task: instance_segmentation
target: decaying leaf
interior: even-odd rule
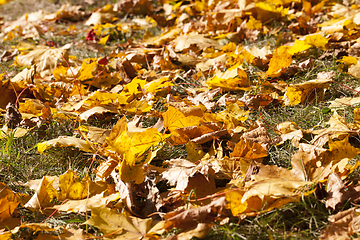
[[[170,229],[174,227],[179,228],[186,230],[193,228],[199,223],[209,223],[213,222],[215,218],[221,215],[225,209],[226,201],[225,197],[221,197],[213,200],[210,204],[203,206],[186,210],[184,209],[167,213],[164,218],[165,218],[165,228]],[[192,235],[195,236],[197,235]]]
[[[168,180],[169,184],[172,186],[176,186],[175,189],[181,191],[185,190],[188,185],[189,179],[189,178],[193,176],[197,173],[199,173],[205,176],[205,178],[208,178],[208,174],[212,174],[211,164],[203,164],[197,165],[193,163],[183,159],[172,159],[167,162],[168,166],[170,167],[161,174],[162,178]]]
[[[15,105],[10,102],[9,102],[6,107],[6,111],[5,122],[10,129],[13,129],[17,127],[20,123],[22,119],[22,117],[19,111]]]
[[[328,195],[327,194],[326,207],[328,208],[332,208],[333,210],[337,209],[347,202],[351,202],[354,201],[358,202],[360,197],[360,187],[358,186],[352,186],[346,187],[341,178],[336,173],[332,173],[329,177],[326,190]]]
[[[323,232],[322,230],[321,239],[329,239],[333,240],[338,239],[351,239],[349,236],[353,233],[359,232],[358,231],[358,227],[355,225],[359,222],[358,209],[356,208],[351,208],[349,209],[344,211],[338,212],[338,213],[334,215],[329,217],[328,220],[330,224]]]

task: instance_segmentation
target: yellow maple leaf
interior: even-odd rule
[[[134,95],[135,96],[139,94],[140,95],[144,94],[143,93],[142,90],[144,89],[146,82],[147,84],[146,80],[142,80],[136,77],[131,81],[131,82],[125,85],[123,90],[120,94],[121,96],[125,95],[124,96]]]
[[[246,24],[247,29],[251,29],[260,30],[262,29],[262,22],[258,20],[257,20],[252,16],[250,16],[250,17]]]
[[[116,93],[112,93],[99,90],[94,92],[90,95],[87,98],[87,99],[83,102],[89,106],[86,107],[90,108],[96,106],[112,104],[114,104],[118,98],[118,94]]]
[[[23,103],[19,103],[19,112],[33,115],[34,116],[39,116],[42,114],[42,110],[45,106],[41,103],[40,102],[33,99],[28,99]]]
[[[235,144],[234,150],[230,155],[230,157],[241,157],[249,159],[259,159],[267,156],[268,155],[268,151],[262,147],[263,146],[259,143],[254,142],[249,140],[244,140],[242,137],[239,142]]]
[[[39,153],[43,153],[46,149],[57,146],[65,147],[72,146],[78,148],[83,151],[88,152],[94,152],[94,151],[89,143],[88,143],[84,140],[79,138],[67,136],[60,136],[58,138],[43,142],[37,144],[37,148]]]
[[[119,107],[119,110],[122,112],[131,113],[135,114],[140,115],[144,113],[148,112],[152,110],[152,101],[142,100],[138,100],[134,99],[129,103],[123,106]]]
[[[82,81],[94,78],[97,74],[97,65],[96,59],[84,59],[82,63],[82,64],[81,68],[79,72],[79,76],[76,78],[81,81]]]
[[[54,69],[53,74],[54,78],[59,81],[62,80],[64,80],[67,76],[68,67],[67,67],[60,65],[58,66]]]
[[[324,37],[319,34],[315,34],[311,35],[308,35],[305,39],[305,43],[309,44],[310,45],[317,47],[323,50],[326,50],[326,46],[329,40],[328,39]]]
[[[236,103],[232,103],[234,104],[229,104],[225,110],[220,112],[216,115],[219,120],[223,121],[227,129],[233,129],[237,127],[243,125],[240,123],[245,122],[249,115],[249,111],[245,111],[244,109],[240,108],[238,104]]]
[[[339,60],[338,61],[343,63],[347,65],[353,65],[358,63],[358,59],[356,57],[350,56],[343,56],[343,58]]]
[[[159,133],[156,128],[150,128],[144,129],[138,128],[132,131],[129,130],[126,122],[126,118],[124,116],[114,127],[112,131],[106,140],[109,150],[112,150],[119,154],[123,160],[120,167],[120,171],[119,175],[124,182],[134,181],[138,184],[144,180],[143,165],[149,163],[156,156],[156,152],[161,148],[161,144],[169,135]]]
[[[329,84],[331,80],[312,80],[300,84],[296,84],[288,86],[286,90],[284,101],[286,105],[290,106],[294,106],[298,104],[301,104],[313,102],[320,102],[324,98],[325,90],[325,89]]]
[[[187,112],[183,112],[179,110],[172,106],[169,106],[168,110],[163,114],[164,122],[164,127],[168,129],[169,129],[170,133],[179,128],[181,128],[198,125],[200,122],[203,116],[203,114],[200,108],[195,108],[187,109]]]
[[[287,67],[291,64],[292,60],[292,55],[287,51],[291,48],[287,46],[281,46],[275,50],[273,56],[270,60],[269,67],[267,72],[267,76],[270,77],[278,77],[283,73],[286,71]]]
[[[335,141],[331,139],[329,141],[329,150],[331,153],[331,157],[336,164],[336,162],[345,158],[351,159],[357,156],[360,152],[360,148],[353,147],[349,142],[349,138],[348,136],[342,140],[338,141]]]
[[[161,91],[165,89],[165,90],[169,88],[169,87],[174,85],[169,77],[163,77],[158,79],[157,79],[150,82],[144,85],[146,92],[155,93]]]
[[[91,218],[84,223],[97,227],[105,234],[110,234],[117,237],[116,239],[142,239],[144,238],[155,239],[157,238],[155,234],[163,232],[162,227],[164,222],[153,222],[152,218],[141,219],[136,217],[130,216],[125,212],[119,213],[115,210],[109,208],[105,206],[95,207],[91,208]]]
[[[67,172],[59,176],[59,185],[60,191],[57,198],[61,201],[68,199],[78,200],[83,199],[90,197],[95,194],[98,194],[102,192],[107,189],[105,185],[92,182],[88,175],[81,180],[79,178],[76,173],[72,170],[68,170]]]
[[[288,11],[289,9],[282,6],[277,6],[271,2],[267,1],[260,1],[255,3],[255,10],[257,10],[257,18],[263,22],[266,22],[270,20],[271,19],[278,19],[287,15],[288,15]]]
[[[0,183],[0,222],[1,222],[6,219],[10,218],[16,208],[20,202],[16,196],[16,194],[5,184],[1,182]]]
[[[311,48],[312,45],[309,44],[304,41],[298,40],[296,39],[294,44],[293,45],[288,51],[289,54],[293,55],[297,53],[301,52],[310,48]]]
[[[35,194],[32,197],[24,206],[28,208],[37,209],[51,206],[53,205],[51,202],[53,198],[58,196],[57,191],[54,189],[53,184],[54,178],[53,180],[49,182],[47,178],[48,177],[43,177],[35,190]]]
[[[269,179],[252,182],[243,190],[231,191],[226,192],[227,208],[231,209],[233,215],[237,216],[241,214],[245,214],[251,216],[256,215],[260,213],[269,211],[275,208],[278,208],[290,202],[298,201],[303,194],[308,194],[305,192],[299,191],[299,189],[307,185],[311,184],[311,182],[293,181],[286,181],[288,180],[273,178],[275,179]]]
[[[219,87],[225,90],[230,90],[228,91],[237,90],[245,90],[250,84],[248,79],[247,74],[239,65],[240,64],[236,64],[236,65],[228,69],[227,71],[223,72],[219,72],[212,78],[206,82],[207,84],[210,88],[217,88]]]

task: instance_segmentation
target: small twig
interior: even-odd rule
[[[343,87],[356,92],[355,96],[359,94],[360,94],[360,91],[358,91],[350,87],[345,85],[332,80],[330,82],[336,83],[337,84]]]
[[[272,129],[276,132],[282,134],[284,134],[282,132],[275,128],[269,125],[264,118],[260,110],[260,106],[258,110],[258,111],[260,115],[260,116],[263,121],[268,127]]]
[[[30,87],[34,87],[36,86],[32,84],[27,86],[26,86],[19,94],[17,97],[15,104],[16,107],[19,101],[20,96],[22,95],[24,91]]]
[[[98,151],[93,155],[92,160],[92,162],[90,164],[86,175],[90,174],[89,173],[89,169],[90,171],[91,167],[95,160],[98,153]]]
[[[104,72],[104,70],[103,70],[97,74],[93,80],[92,80],[87,89],[88,92],[89,90],[91,85],[94,81],[100,74]]]
[[[56,209],[53,213],[48,216],[48,218],[46,218],[43,222],[43,223],[50,219],[58,210]],[[61,205],[65,204],[68,200],[68,199],[64,200],[60,205]]]
[[[79,92],[80,98],[82,101],[82,96],[79,82],[75,76],[68,62],[64,57],[61,53],[61,55],[62,57],[68,66],[68,67],[70,70],[73,76],[74,80]]]

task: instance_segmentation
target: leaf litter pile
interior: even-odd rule
[[[76,128],[72,133],[36,143],[37,154],[51,154],[51,150],[69,147],[90,157],[85,175],[71,168],[59,176],[49,173],[40,179],[28,179],[27,183],[0,177],[0,239],[24,238],[33,239],[176,239],[206,238],[213,225],[224,225],[235,222],[241,225],[248,219],[302,200],[312,194],[332,214],[318,236],[324,239],[349,238],[360,231],[359,216],[360,185],[348,178],[360,165],[356,158],[360,151],[358,136],[360,126],[359,89],[355,86],[360,73],[360,1],[297,1],[279,0],[257,1],[246,0],[232,1],[174,1],[124,0],[88,12],[76,5],[65,4],[55,12],[34,11],[11,21],[0,17],[0,37],[5,47],[1,48],[0,109],[3,117],[0,138],[5,141],[30,135],[53,122],[71,121]],[[328,106],[322,110],[331,114],[327,122],[302,130],[295,121],[269,122],[263,118],[267,111],[310,105]],[[270,150],[286,144],[295,150],[288,157],[288,167],[281,163],[269,164]],[[85,216],[85,221],[72,227],[56,226],[49,220],[70,214]],[[316,62],[330,58],[335,60],[336,70],[318,71],[313,79],[308,77]],[[351,87],[338,82],[339,73],[355,82]],[[50,36],[72,39],[61,43],[45,39]],[[39,221],[27,221],[28,213],[43,217]],[[85,48],[91,57],[78,57],[76,52]],[[338,97],[328,93],[333,88],[344,89]],[[343,113],[345,107],[353,109],[351,118]],[[13,72],[6,71],[4,65],[10,62]],[[16,191],[20,187],[32,189],[26,192]]]

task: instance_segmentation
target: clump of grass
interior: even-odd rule
[[[314,239],[319,237],[322,230],[326,228],[327,224],[327,217],[331,214],[325,207],[325,203],[319,202],[314,193],[308,196],[304,196],[299,202],[292,202],[278,209],[274,209],[268,212],[259,215],[255,217],[248,217],[241,221],[232,218],[229,224],[221,225],[215,225],[207,236],[207,239],[260,239]]]
[[[61,122],[57,121],[53,121],[40,128],[32,131],[20,138],[14,138],[14,131],[9,133],[6,137],[0,139],[0,162],[1,166],[0,171],[0,181],[10,185],[12,185],[17,182],[25,182],[32,179],[41,178],[46,175],[58,175],[64,173],[68,168],[77,169],[82,169],[86,166],[89,157],[77,149],[71,147],[65,148],[58,147],[49,150],[44,154],[38,154],[36,145],[41,142],[62,136],[71,136],[74,128],[74,123],[65,121]]]

